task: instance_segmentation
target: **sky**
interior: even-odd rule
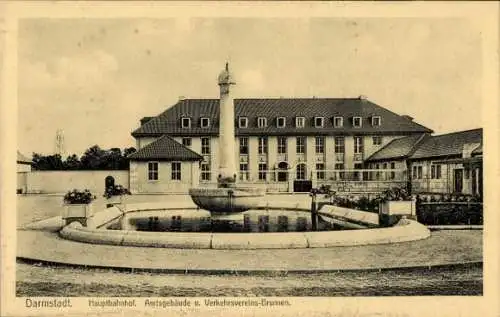
[[[57,129],[63,130],[65,153],[81,155],[89,146],[97,144],[103,148],[136,146],[131,132],[138,127],[141,117],[157,115],[176,103],[180,96],[188,98],[218,98],[217,76],[228,60],[237,82],[235,97],[354,97],[365,95],[369,100],[394,112],[414,117],[415,121],[434,130],[438,134],[481,127],[482,87],[481,33],[468,20],[456,18],[183,18],[157,19],[23,19],[18,22],[18,149],[28,157],[33,153],[54,154]]]

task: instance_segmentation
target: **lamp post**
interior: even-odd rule
[[[311,215],[312,231],[317,231],[317,219],[318,221],[317,212],[317,205],[316,198],[319,191],[318,189],[314,188],[310,190],[310,195],[312,199],[311,202]]]

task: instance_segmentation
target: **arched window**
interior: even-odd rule
[[[302,163],[300,164],[298,164],[296,168],[296,179],[299,180],[305,180],[306,178],[306,165]]]

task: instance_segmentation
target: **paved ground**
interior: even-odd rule
[[[184,250],[124,247],[85,244],[60,239],[56,234],[44,231],[30,231],[18,230],[18,256],[33,257],[49,261],[58,260],[65,263],[85,262],[89,265],[110,265],[123,268],[140,267],[175,268],[184,274],[184,269],[258,269],[271,270],[269,275],[220,275],[141,273],[117,272],[109,269],[51,266],[18,262],[16,268],[16,296],[276,296],[391,296],[414,295],[482,295],[482,266],[463,266],[429,270],[377,271],[356,271],[313,273],[292,273],[297,269],[351,269],[444,264],[482,261],[482,231],[477,230],[455,231],[434,231],[429,239],[398,244],[320,249],[262,250]],[[59,215],[62,210],[62,196],[40,196],[19,196],[17,213],[18,227],[31,222]],[[133,196],[127,198],[133,202],[164,201],[166,196]],[[289,201],[304,201],[308,196],[278,196],[271,199]],[[190,198],[185,196],[168,196],[169,201],[177,202]],[[276,270],[288,270],[287,274],[272,274]],[[102,197],[96,203],[104,204]]]

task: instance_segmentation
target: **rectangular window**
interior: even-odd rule
[[[184,128],[190,128],[191,126],[191,119],[189,118],[182,118],[181,121],[181,127]]]
[[[247,154],[249,153],[248,144],[248,137],[243,137],[239,138],[239,153],[242,154]]]
[[[259,169],[258,175],[258,179],[262,181],[266,181],[267,179],[267,164],[263,163],[260,163],[258,166],[258,171]]]
[[[171,179],[174,180],[181,180],[181,163],[179,162],[172,162],[171,165]]]
[[[381,124],[381,117],[379,116],[373,116],[372,119],[372,126],[380,126]]]
[[[248,180],[248,164],[246,163],[240,163],[240,180],[244,181]]]
[[[248,124],[248,118],[246,117],[239,117],[239,121],[238,119],[239,124],[239,128],[247,128]]]
[[[210,122],[209,118],[204,117],[202,118],[201,119],[201,128],[208,128],[210,126]]]
[[[287,138],[285,137],[278,137],[278,154],[286,154],[287,152]]]
[[[191,147],[192,141],[192,139],[190,138],[182,138],[182,144],[186,147]]]
[[[211,151],[210,146],[210,138],[206,137],[202,137],[201,140],[201,150],[202,154],[206,155],[210,154]]]
[[[440,179],[441,177],[441,165],[431,165],[431,179]]]
[[[321,136],[317,136],[316,138],[315,136],[315,151],[317,154],[321,154],[324,153],[324,149],[325,137]]]
[[[306,137],[300,136],[298,137],[296,137],[296,153],[299,154],[305,154],[306,144]]]
[[[204,181],[210,181],[211,179],[211,177],[210,164],[206,162],[202,162],[204,163],[201,163],[201,179]]]
[[[337,116],[335,116],[333,120],[334,122],[334,127],[337,128],[343,127],[343,117]]]
[[[373,136],[372,141],[373,139],[373,145],[381,145],[382,143],[382,137],[380,136]]]
[[[395,179],[395,171],[394,173],[395,168],[395,164],[393,161],[390,165],[390,167],[392,171],[390,173],[390,179]]]
[[[259,128],[263,128],[267,126],[267,118],[263,117],[258,117],[257,122]]]
[[[280,128],[284,128],[286,124],[286,121],[285,117],[278,117],[277,120],[277,127]]]
[[[388,164],[387,163],[383,163],[383,169],[387,169],[388,168]]]
[[[148,162],[148,180],[158,180],[158,162]]]
[[[345,138],[343,137],[335,137],[335,153],[345,153]]]
[[[305,118],[303,117],[296,117],[295,124],[297,128],[304,128],[305,124]]]
[[[314,119],[314,123],[315,127],[319,128],[322,127],[323,127],[324,123],[324,118],[322,117],[315,117]]]
[[[316,176],[318,180],[324,180],[325,178],[325,173],[324,168],[325,170],[325,165],[322,163],[317,163],[316,166]]]
[[[423,173],[422,173],[423,171],[422,166],[413,166],[412,173],[413,171],[413,179],[422,179]]]
[[[362,125],[362,118],[360,117],[353,117],[353,126],[356,127],[361,127]]]
[[[268,141],[267,137],[259,137],[258,140],[258,153],[261,154],[267,154],[268,152]]]
[[[364,150],[363,147],[363,138],[358,136],[359,137],[354,137],[354,153],[357,154],[362,154]]]

